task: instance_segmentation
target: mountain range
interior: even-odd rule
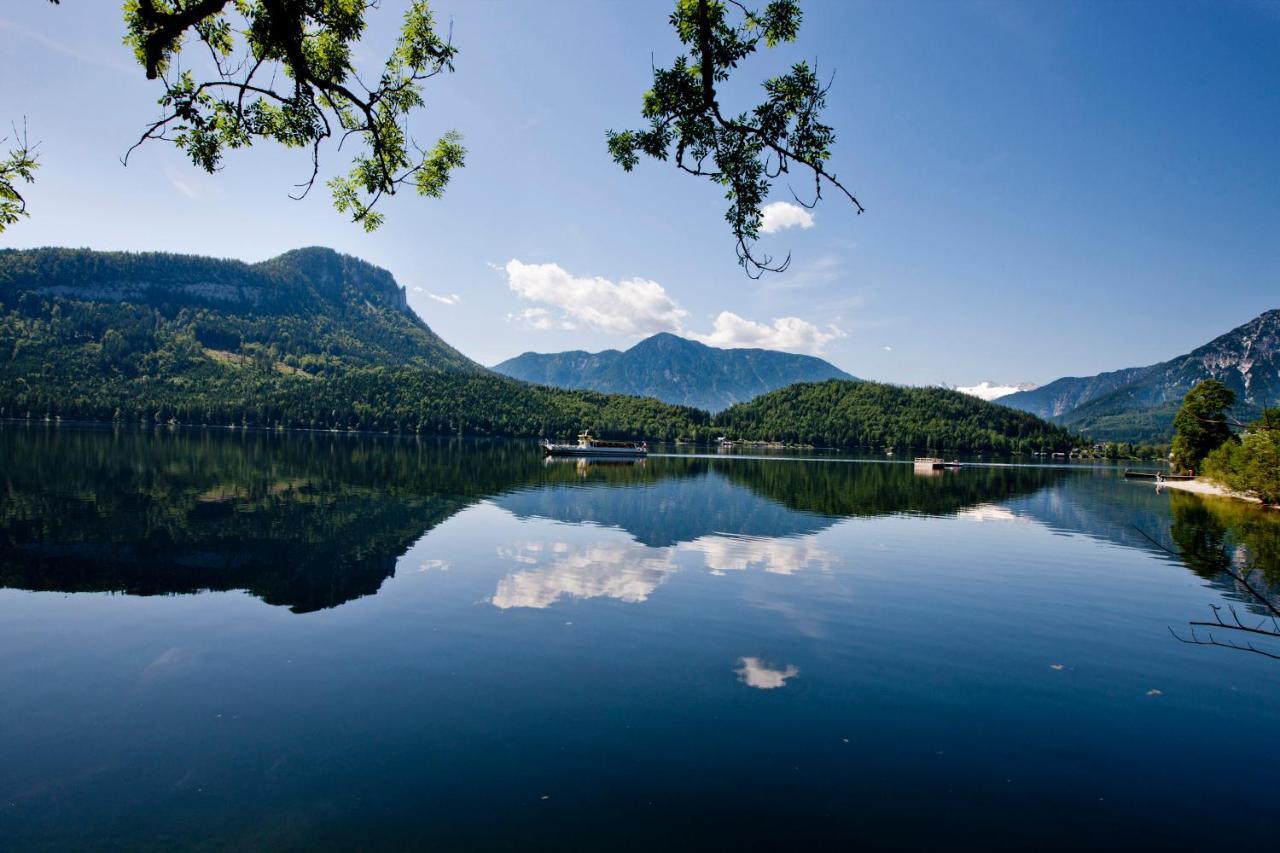
[[[1234,415],[1244,421],[1257,416],[1264,407],[1280,404],[1280,310],[1271,310],[1183,355],[1156,364],[1113,371],[1086,377],[1063,377],[1033,390],[1001,396],[997,403],[1044,417],[1100,441],[1161,441],[1171,437],[1173,419],[1186,392],[1199,381],[1211,378],[1222,381],[1238,395]]]
[[[663,381],[684,388],[683,398],[716,405],[750,395],[715,417],[706,410],[647,397],[533,384],[485,369],[445,342],[407,304],[404,291],[385,269],[315,246],[257,263],[170,254],[101,252],[79,249],[0,250],[0,420],[74,421],[481,436],[568,437],[586,429],[600,436],[709,441],[717,436],[847,446],[892,446],[1002,452],[1064,449],[1074,444],[1071,435],[1044,420],[943,389],[914,389],[846,379],[801,383],[798,379],[847,375],[818,359],[760,350],[719,350],[671,336],[659,336],[614,357],[644,380],[622,388],[653,393]],[[787,383],[786,396],[755,395],[756,389]],[[694,397],[695,385],[720,396]]]
[[[74,249],[0,250],[0,418],[194,424],[478,435],[568,436],[588,427],[604,436],[642,434],[655,439],[697,434],[709,421],[708,413],[641,398],[533,386],[488,371],[442,340],[407,304],[404,292],[388,271],[329,249],[313,246],[258,263],[169,254],[98,252]]]
[[[494,371],[529,382],[571,389],[583,389],[652,397],[671,404],[693,406],[713,413],[793,383],[838,379],[853,380],[852,376],[820,358],[771,350],[743,348],[721,349],[668,333],[659,333],[641,341],[625,351],[609,350],[593,353],[578,351],[544,354],[528,352],[493,366]]]

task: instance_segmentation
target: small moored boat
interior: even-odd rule
[[[544,454],[551,456],[590,456],[613,457],[647,457],[648,449],[647,442],[607,440],[593,438],[590,433],[579,433],[577,444],[556,444],[544,439],[540,445]]]
[[[957,469],[961,467],[961,463],[957,460],[951,460],[949,461],[934,457],[916,457],[913,463],[916,470],[930,470]]]

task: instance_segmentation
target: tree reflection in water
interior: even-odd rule
[[[1241,650],[1280,661],[1280,546],[1280,521],[1273,512],[1251,505],[1222,499],[1208,499],[1175,491],[1169,495],[1172,520],[1170,532],[1175,548],[1170,548],[1148,537],[1158,547],[1179,557],[1188,568],[1217,585],[1228,587],[1229,594],[1242,602],[1248,615],[1243,617],[1236,606],[1209,605],[1213,619],[1191,621],[1186,632],[1170,631],[1180,642]]]
[[[790,565],[781,555],[798,537],[828,528],[840,518],[904,513],[945,515],[1035,492],[1058,481],[1062,472],[1023,468],[978,468],[925,482],[911,476],[910,466],[686,457],[654,458],[641,465],[546,465],[531,444],[506,441],[414,440],[323,434],[125,428],[107,429],[0,427],[0,457],[9,461],[1,475],[5,498],[0,504],[0,586],[42,591],[103,592],[153,596],[239,589],[299,613],[329,608],[378,591],[408,548],[430,530],[469,506],[486,499],[519,517],[533,516],[624,529],[641,548],[680,546],[703,555],[709,568],[720,571],[758,563]],[[541,600],[552,592],[530,589],[527,577],[497,601]],[[661,582],[666,573],[653,569],[627,595]],[[605,581],[583,578],[583,591]]]

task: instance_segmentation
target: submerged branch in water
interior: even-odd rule
[[[1230,563],[1225,563],[1219,568],[1271,614],[1269,628],[1265,619],[1253,626],[1244,624],[1234,606],[1227,605],[1233,621],[1224,621],[1221,615],[1222,606],[1214,604],[1209,605],[1214,617],[1213,621],[1189,621],[1189,637],[1180,636],[1171,626],[1168,630],[1176,640],[1187,644],[1213,646],[1251,652],[1271,659],[1280,660],[1280,654],[1256,646],[1251,642],[1238,643],[1230,640],[1220,640],[1209,631],[1206,638],[1196,633],[1196,627],[1214,628],[1263,636],[1271,639],[1280,640],[1280,610],[1265,594],[1254,588],[1247,578],[1248,572],[1242,573],[1231,567]],[[1161,550],[1186,561],[1186,555],[1180,550],[1171,549],[1151,536],[1136,525],[1131,525],[1140,535]]]

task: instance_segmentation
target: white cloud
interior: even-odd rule
[[[891,352],[892,351],[892,347],[890,345],[886,345],[882,348],[887,352]]]
[[[427,297],[431,299],[446,305],[453,306],[460,304],[462,300],[459,294],[453,293],[444,296],[433,293],[429,291],[423,291]]]
[[[988,401],[992,401],[1019,391],[1032,390],[1036,387],[1034,384],[1026,383],[1019,385],[997,385],[985,380],[978,384],[971,386],[955,387],[957,391]]]
[[[722,311],[715,319],[712,332],[708,334],[689,333],[688,337],[712,346],[732,348],[751,347],[792,351],[802,351],[817,354],[830,342],[846,336],[844,332],[833,325],[829,326],[825,330],[814,324],[796,317],[774,318],[771,324],[749,320],[729,311]]]
[[[583,327],[618,335],[646,335],[664,331],[678,331],[682,319],[687,313],[657,282],[636,278],[614,282],[602,277],[577,277],[555,264],[527,264],[513,258],[505,266],[509,287],[523,299],[551,306],[560,312],[562,328]],[[551,328],[553,324],[546,308],[529,309],[517,317],[527,320],[530,312],[537,312],[546,325],[531,325],[535,328]]]
[[[506,318],[509,321],[519,321],[531,329],[540,330],[547,330],[554,327],[550,313],[547,309],[534,307],[526,309],[521,312],[508,314]]]
[[[520,298],[539,304],[505,316],[534,330],[583,329],[625,336],[639,336],[668,331],[716,347],[733,348],[752,347],[819,354],[828,343],[847,335],[833,323],[824,328],[796,317],[773,318],[769,323],[747,319],[727,310],[717,316],[710,332],[703,334],[684,328],[683,322],[689,313],[655,281],[638,278],[627,279],[616,282],[600,277],[575,276],[555,263],[526,264],[514,258],[503,267],[491,266],[506,275],[510,289]]]
[[[796,226],[806,230],[814,226],[814,217],[809,211],[798,205],[787,202],[772,202],[762,207],[762,218],[761,233],[770,234]]]
[[[735,670],[742,682],[748,686],[760,689],[774,689],[783,687],[788,680],[798,675],[800,670],[793,665],[788,665],[783,668],[777,668],[756,657],[743,657],[738,660],[740,665]]]

